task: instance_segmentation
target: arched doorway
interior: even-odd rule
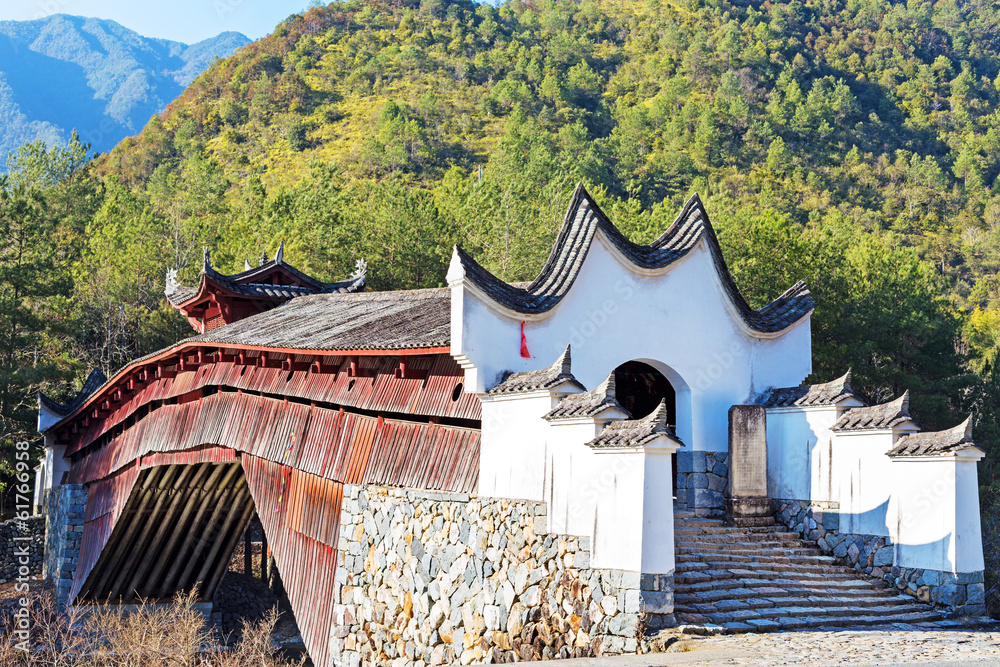
[[[615,394],[618,401],[629,413],[634,420],[649,416],[665,399],[668,414],[667,422],[676,427],[677,410],[675,389],[666,377],[659,371],[650,365],[640,361],[632,360],[622,364],[615,369]],[[672,461],[674,473],[672,477],[673,495],[677,495],[676,454],[672,454]]]
[[[666,400],[668,415],[668,423],[676,424],[676,398],[674,388],[663,374],[648,364],[633,360],[618,366],[615,370],[616,399],[629,413],[633,419],[640,419],[652,413],[662,400]]]

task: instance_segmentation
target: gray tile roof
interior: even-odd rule
[[[963,450],[977,447],[972,439],[972,425],[970,416],[962,423],[950,429],[936,432],[921,432],[900,437],[893,449],[888,452],[889,457],[898,457],[940,455],[944,455]]]
[[[463,250],[455,248],[467,278],[488,296],[500,304],[519,313],[530,314],[546,312],[559,303],[572,287],[599,228],[622,254],[638,267],[652,270],[665,267],[682,258],[704,238],[723,287],[745,323],[753,330],[764,333],[781,331],[808,315],[814,308],[814,302],[805,284],[800,281],[772,302],[759,310],[752,310],[738,290],[727,268],[717,238],[699,198],[696,194],[685,205],[673,225],[659,238],[650,245],[638,245],[628,240],[603,213],[583,187],[579,185],[575,191],[560,233],[547,261],[538,277],[525,287],[509,284],[501,280],[485,269]]]
[[[184,286],[176,283],[172,285],[168,273],[168,283],[166,294],[168,301],[175,306],[180,305],[199,294],[201,284],[211,283],[231,293],[250,297],[283,300],[312,294],[331,293],[349,293],[363,291],[366,283],[367,266],[363,261],[359,261],[354,275],[347,280],[328,283],[322,282],[283,262],[283,249],[279,249],[279,253],[274,259],[263,262],[260,266],[252,268],[236,274],[227,275],[217,272],[211,265],[209,252],[206,251],[199,287]],[[306,285],[274,285],[266,283],[252,282],[255,278],[263,276],[276,267],[280,268],[300,280]]]
[[[757,401],[766,408],[803,406],[835,405],[847,399],[862,400],[854,394],[851,387],[851,373],[849,369],[844,376],[827,383],[786,388],[776,388],[765,391]]]
[[[894,401],[874,406],[853,408],[847,411],[831,428],[835,431],[844,431],[889,429],[908,422],[916,424],[908,412],[909,404],[909,392],[907,391]]]
[[[309,350],[387,350],[450,346],[450,290],[446,288],[420,290],[342,294],[319,294],[300,297],[268,311],[251,316],[181,342],[199,341],[238,346],[242,345]]]
[[[629,417],[628,411],[617,402],[615,395],[615,386],[614,371],[601,384],[589,391],[575,394],[571,394],[558,403],[554,409],[543,417],[548,420],[554,420],[585,417],[597,417],[610,410],[617,410]]]
[[[568,388],[572,386],[583,392],[584,388],[571,373],[571,353],[569,344],[561,356],[550,367],[531,371],[506,374],[502,381],[487,392],[491,395],[506,395],[553,389],[560,387]]]
[[[684,446],[671,425],[667,424],[667,407],[665,401],[661,401],[660,405],[649,415],[639,420],[615,420],[608,423],[595,439],[586,444],[590,447],[596,449],[611,449],[639,447],[649,443],[664,435],[675,442],[680,446]]]
[[[103,372],[95,368],[91,372],[83,385],[81,389],[73,400],[66,404],[61,404],[39,392],[38,398],[41,405],[54,414],[61,416],[65,416],[75,411],[96,391],[105,384],[107,380]]]

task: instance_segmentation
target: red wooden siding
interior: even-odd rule
[[[86,454],[72,465],[69,477],[70,483],[87,483],[100,479],[153,454],[187,451],[187,463],[199,462],[197,448],[210,444],[286,464],[324,478],[347,483],[362,483],[469,492],[475,491],[478,477],[480,430],[381,418],[302,405],[265,397],[227,392],[216,394],[189,403],[162,406],[119,435],[104,447]]]
[[[109,404],[107,414],[90,419],[80,432],[72,436],[68,454],[73,454],[85,448],[152,402],[173,399],[207,387],[226,387],[333,404],[362,411],[395,414],[414,414],[426,417],[477,420],[481,418],[481,407],[477,396],[457,389],[464,381],[463,371],[449,355],[408,357],[407,363],[408,374],[426,377],[398,378],[399,358],[390,356],[328,357],[322,367],[338,370],[330,373],[313,373],[307,370],[286,371],[281,369],[282,360],[287,359],[302,363],[309,363],[314,357],[310,355],[287,355],[252,351],[245,353],[246,365],[235,361],[207,363],[195,369],[178,372],[175,377],[156,379],[136,391],[123,390],[124,402]],[[99,397],[91,400],[91,407],[72,421],[79,430],[85,417],[106,400]],[[267,367],[257,366],[260,356],[268,358]],[[357,376],[350,375],[351,359],[355,364]],[[111,389],[104,388],[98,393],[104,397]]]
[[[322,490],[328,496],[316,497],[312,509],[327,515],[335,526],[339,526],[339,515],[342,496],[342,485],[299,472],[285,466],[251,456],[243,456],[243,463],[250,490],[265,530],[298,625],[310,656],[316,665],[327,666],[337,557],[336,546],[324,543],[291,527],[298,509],[291,504],[287,492],[288,478],[293,475],[302,489]],[[286,483],[286,495],[281,497],[282,479]]]

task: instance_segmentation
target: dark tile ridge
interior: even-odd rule
[[[923,456],[932,455],[944,455],[963,450],[976,447],[972,434],[972,416],[970,415],[960,424],[950,429],[934,432],[920,432],[900,437],[895,446],[887,453],[891,457]]]
[[[668,230],[650,245],[640,245],[629,241],[602,211],[581,183],[574,192],[562,228],[541,272],[531,283],[524,287],[506,283],[484,268],[462,249],[456,246],[456,253],[466,275],[479,289],[502,306],[523,314],[545,313],[559,303],[573,285],[592,244],[596,233],[599,228],[623,255],[638,268],[659,269],[672,264],[688,254],[701,239],[705,239],[724,290],[745,324],[754,331],[768,333],[782,331],[813,311],[815,304],[804,282],[799,281],[776,299],[759,310],[754,310],[746,303],[730,274],[713,228],[697,193],[690,198]]]
[[[852,374],[850,368],[846,374],[830,382],[810,385],[802,385],[797,387],[775,388],[767,390],[758,398],[757,403],[766,407],[782,407],[835,405],[847,399],[855,399],[864,402],[853,391],[851,385]]]
[[[46,396],[40,390],[38,395],[39,401],[47,410],[61,417],[68,415],[77,410],[84,402],[108,381],[104,374],[100,369],[95,368],[91,371],[80,390],[71,402],[64,404],[60,403]]]
[[[531,392],[559,387],[566,385],[571,385],[583,391],[583,387],[571,373],[571,350],[568,344],[565,350],[552,365],[546,368],[524,372],[506,373],[501,381],[486,393],[493,395],[506,395]]]

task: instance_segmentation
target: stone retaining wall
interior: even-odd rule
[[[46,498],[46,522],[44,568],[44,576],[53,582],[60,606],[66,603],[72,584],[72,580],[79,558],[87,495],[86,490],[80,484],[69,484],[51,489]]]
[[[19,577],[34,577],[42,573],[45,533],[45,517],[37,516],[22,520],[12,519],[0,524],[0,584],[15,580]],[[22,566],[27,567],[26,571],[21,570]]]
[[[886,536],[842,534],[837,531],[839,524],[839,507],[837,503],[828,503],[793,500],[773,499],[772,504],[776,520],[802,535],[804,539],[815,542],[823,552],[839,559],[845,564],[871,577],[883,580],[897,589],[925,602],[941,605],[963,613],[985,615],[985,590],[983,572],[954,575],[946,572],[898,567],[894,565],[894,549],[891,539]]]
[[[350,485],[345,487],[341,519],[331,655],[338,666],[504,662],[640,652],[644,630],[673,621],[673,575],[641,576],[635,572],[590,569],[589,538],[548,535],[545,503]]]
[[[679,451],[677,455],[677,502],[688,507],[709,510],[709,514],[721,516],[725,508],[725,501],[729,480],[729,452]]]

